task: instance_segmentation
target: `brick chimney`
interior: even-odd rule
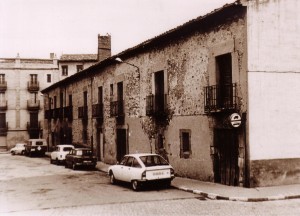
[[[108,33],[106,36],[101,36],[99,33],[98,36],[98,61],[102,61],[107,58],[110,57],[111,57],[111,37]]]

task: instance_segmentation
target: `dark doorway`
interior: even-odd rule
[[[35,139],[39,138],[40,133],[39,133],[40,131],[38,119],[38,113],[36,112],[31,112],[30,114],[29,131],[29,138],[31,139]]]
[[[214,156],[214,170],[215,182],[220,183],[225,185],[236,186],[238,185],[239,174],[238,163],[238,146],[239,148],[237,132],[231,129],[215,129],[214,134],[215,153]]]
[[[126,129],[117,129],[117,138],[116,142],[117,146],[117,161],[120,161],[125,154],[127,154],[128,150],[127,149],[127,140]]]

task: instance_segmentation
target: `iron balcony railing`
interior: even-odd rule
[[[28,81],[27,83],[27,87],[29,92],[35,92],[39,91],[39,83],[37,80],[36,82]]]
[[[110,102],[110,116],[113,117],[119,117],[124,116],[124,103],[121,99],[120,101],[114,101]]]
[[[204,88],[205,95],[205,99],[204,97],[205,102],[204,107],[206,113],[213,112],[220,112],[232,110],[237,110],[238,106],[237,102],[237,84],[235,83],[231,83],[233,84],[219,85],[208,86]]]
[[[95,118],[103,118],[103,104],[101,103],[97,103],[99,104],[93,104],[92,107],[92,117]]]
[[[83,107],[78,107],[78,118],[85,119],[89,118],[88,117],[88,106],[81,106]]]
[[[53,118],[53,110],[51,109],[47,110],[45,110],[45,119],[49,120]]]
[[[63,110],[63,114],[64,118],[68,118],[69,120],[73,120],[73,106],[66,106],[68,107],[64,107]]]
[[[1,100],[0,103],[0,111],[4,111],[7,110],[7,100]]]
[[[36,131],[41,129],[41,123],[39,122],[27,122],[27,131]]]
[[[167,94],[161,94],[155,95],[151,94],[146,97],[146,115],[149,116],[163,116],[166,114],[167,108]]]
[[[5,92],[7,89],[7,82],[5,81],[0,81],[0,92]]]
[[[32,111],[37,110],[41,109],[40,108],[40,101],[38,100],[27,100],[27,109]]]

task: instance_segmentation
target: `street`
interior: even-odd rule
[[[51,165],[47,157],[40,158],[36,157],[31,158],[23,156],[12,156],[9,154],[0,154],[0,215],[298,215],[300,211],[300,199],[279,201],[261,202],[239,202],[223,201],[203,199],[201,196],[171,188],[151,187],[138,192],[133,192],[128,184],[110,185],[108,176],[104,173],[96,170],[75,170],[67,169],[63,166]]]

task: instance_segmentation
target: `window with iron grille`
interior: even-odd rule
[[[47,74],[47,83],[51,83],[51,74]]]

